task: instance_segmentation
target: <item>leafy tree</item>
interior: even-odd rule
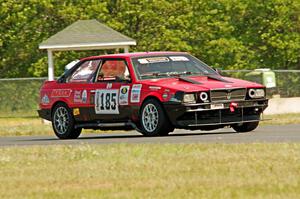
[[[47,53],[38,49],[38,44],[79,19],[95,19],[137,40],[137,46],[131,50],[138,51],[159,51],[163,50],[178,51],[188,51],[209,64],[226,69],[233,69],[269,67],[276,69],[280,68],[289,69],[300,69],[300,0],[261,0],[257,1],[239,0],[217,0],[213,1],[185,0],[174,1],[168,0],[118,0],[86,1],[68,0],[64,1],[42,0],[28,0],[24,1],[10,0],[0,0],[0,77],[47,76]],[[91,51],[87,52],[55,52],[55,58],[56,76],[64,70],[63,65],[77,58],[102,53],[105,51]]]

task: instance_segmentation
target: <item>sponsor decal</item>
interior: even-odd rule
[[[162,88],[158,86],[149,86],[149,89],[152,90],[160,90]]]
[[[119,96],[119,104],[122,105],[128,105],[129,92],[130,86],[121,86]]]
[[[169,96],[167,95],[169,94],[165,93],[161,96],[165,99]]]
[[[82,102],[81,97],[81,91],[77,90],[75,90],[74,93],[74,103],[81,103]]]
[[[95,113],[98,114],[119,114],[118,103],[118,98],[119,90],[115,89],[103,89],[99,90],[96,90],[95,95]]]
[[[126,94],[128,91],[129,86],[122,86],[121,89],[120,89],[122,94]]]
[[[80,111],[79,108],[74,108],[73,110],[73,114],[74,116],[79,115],[80,115]]]
[[[87,91],[85,90],[83,90],[81,98],[82,99],[82,103],[86,103],[87,101]]]
[[[223,109],[224,108],[224,104],[222,103],[219,103],[215,104],[211,104],[210,107],[212,109]]]
[[[82,90],[75,90],[74,93],[74,103],[86,103],[87,101],[87,92],[86,90],[80,91]]]
[[[110,89],[112,88],[112,83],[107,83],[107,87],[105,88]]]
[[[54,89],[53,91],[52,89],[51,96],[52,97],[69,97],[72,91],[71,89]]]
[[[189,61],[189,59],[187,57],[183,56],[170,56],[169,58],[173,61]]]
[[[169,59],[166,57],[148,57],[150,58],[146,58],[138,59],[138,62],[141,64],[156,63],[165,62],[169,62]]]
[[[41,101],[42,104],[49,104],[50,102],[49,98],[46,93],[42,98]]]
[[[132,87],[131,93],[131,97],[130,100],[132,103],[136,103],[140,102],[140,96],[141,92],[142,84],[134,84]]]

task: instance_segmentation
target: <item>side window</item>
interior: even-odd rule
[[[81,64],[72,74],[67,80],[67,82],[91,82],[95,73],[100,62],[100,60],[88,60]]]
[[[105,60],[102,65],[99,71],[97,79],[98,83],[100,81],[120,81],[129,80],[130,78],[129,72],[125,60]]]

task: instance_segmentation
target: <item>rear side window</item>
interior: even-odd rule
[[[125,60],[105,60],[102,65],[100,71],[99,70],[97,81],[103,81],[110,80],[108,81],[123,80],[129,78],[129,73]]]
[[[98,66],[99,66],[100,60],[90,60],[83,62],[72,74],[68,79],[67,82],[91,82],[96,71]]]

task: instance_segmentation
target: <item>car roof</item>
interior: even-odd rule
[[[138,57],[149,56],[166,55],[186,54],[188,53],[184,52],[180,52],[164,51],[155,51],[153,52],[139,52],[129,53],[111,54],[103,55],[87,57],[86,58],[82,58],[81,61],[92,59],[107,58],[127,58]]]

